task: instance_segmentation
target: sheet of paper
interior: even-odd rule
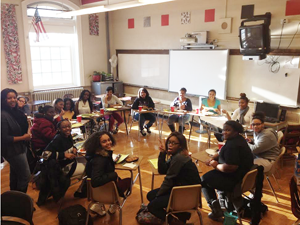
[[[121,154],[120,158],[119,159],[116,163],[118,164],[124,161],[129,155],[128,154],[126,155]]]
[[[132,169],[136,167],[136,164],[134,163],[126,163],[122,166],[127,167]]]
[[[151,159],[148,161],[152,164],[153,168],[158,169],[158,159]]]

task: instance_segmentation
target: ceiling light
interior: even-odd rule
[[[92,7],[78,10],[76,10],[69,12],[58,13],[57,15],[64,17],[66,16],[70,17],[71,16],[76,16],[89,14],[98,13],[116,10],[122,9],[135,7],[142,6],[150,4],[154,4],[173,1],[175,0],[134,0],[132,1],[131,1],[119,3],[109,5]]]

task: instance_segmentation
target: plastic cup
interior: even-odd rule
[[[104,115],[104,108],[101,108],[100,110],[100,114],[103,115]]]
[[[143,106],[139,106],[138,109],[139,107],[139,112],[141,112],[143,108]]]
[[[221,148],[226,144],[223,142],[218,142],[218,149],[221,150]]]
[[[175,107],[173,106],[171,106],[171,112],[174,112],[175,111]]]
[[[198,107],[196,110],[196,114],[199,114],[199,110],[200,111]]]
[[[82,117],[83,116],[79,115],[77,117],[77,122],[81,123],[80,122],[82,121]]]

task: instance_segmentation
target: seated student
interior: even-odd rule
[[[211,112],[215,114],[220,114],[221,108],[221,104],[219,100],[215,98],[216,94],[216,91],[214,89],[210,89],[208,93],[208,98],[203,99],[202,102],[200,110],[202,111],[203,110],[206,112]]]
[[[67,120],[75,119],[76,117],[76,115],[74,109],[75,105],[72,99],[69,98],[65,98],[64,101],[64,109],[63,107],[64,112],[63,119],[69,119]]]
[[[140,88],[138,92],[138,96],[135,100],[132,106],[132,109],[138,109],[139,106],[143,106],[143,109],[154,109],[155,107],[155,105],[152,99],[149,95],[149,92],[144,88]],[[138,112],[136,113],[135,114],[135,120],[139,120],[139,115],[140,117],[140,123],[139,125],[140,129],[140,133],[144,136],[147,134],[144,132],[144,128],[146,128],[147,132],[147,133],[151,133],[150,128],[156,120],[156,116],[152,113],[143,113],[139,114]],[[150,120],[149,121],[146,125],[144,125],[146,120]]]
[[[114,91],[113,87],[107,87],[106,92],[106,93],[102,98],[101,100],[103,108],[111,108],[115,106],[121,106],[124,104],[119,99],[117,96],[113,95],[113,91]],[[120,114],[116,112],[112,112],[112,113],[109,117],[109,131],[115,134],[118,132],[118,128],[123,122],[123,120]],[[113,130],[113,128],[115,120],[117,120],[117,122],[115,130]]]
[[[31,115],[31,111],[29,105],[28,106],[26,98],[22,96],[18,96],[17,101],[18,105],[18,109],[22,111],[24,113],[26,114],[24,115],[29,115],[27,116]]]
[[[276,159],[279,155],[280,154],[280,150],[279,146],[277,142],[278,138],[277,134],[274,130],[270,128],[264,129],[264,122],[265,116],[263,112],[257,112],[253,114],[252,119],[252,125],[254,133],[254,137],[253,140],[247,138],[248,144],[254,156],[254,163],[258,165],[262,165],[264,168],[264,172],[268,172],[271,168]]]
[[[185,96],[187,91],[186,88],[181,88],[179,92],[179,96],[174,99],[170,106],[174,106],[178,108],[180,110],[192,111],[192,104],[190,99]],[[175,114],[170,116],[168,121],[168,125],[172,133],[173,131],[174,133],[175,129],[174,123],[177,122],[179,123],[179,130],[177,131],[181,132],[184,131],[184,125],[182,128],[182,124],[184,124],[189,120],[190,116],[189,114],[179,115],[175,115]]]
[[[148,208],[149,212],[160,219],[164,221],[166,214],[165,208],[167,207],[169,200],[171,191],[173,187],[178,186],[200,184],[200,178],[198,170],[196,166],[192,161],[188,153],[186,138],[182,134],[178,132],[174,132],[169,135],[166,142],[164,147],[161,142],[160,153],[158,159],[158,170],[160,174],[166,174],[163,182],[160,188],[151,191],[147,194],[147,198],[149,201]],[[181,221],[185,223],[190,217],[190,213],[179,213],[175,215],[179,218],[180,222]],[[171,156],[169,160],[166,161],[167,154]],[[170,224],[175,223],[174,218]]]
[[[31,141],[32,145],[32,148],[36,154],[40,156],[45,147],[48,145],[55,136],[57,132],[56,129],[53,118],[55,114],[54,107],[47,105],[44,107],[40,106],[37,113],[34,114],[33,126],[31,128],[32,137]]]
[[[244,125],[249,126],[251,122],[252,118],[253,111],[251,110],[250,109],[248,105],[249,101],[249,99],[247,98],[245,93],[241,93],[240,95],[239,104],[239,108],[235,110],[232,116],[232,118],[227,111],[223,109],[221,113],[225,113],[228,120],[232,120],[237,121],[241,124]],[[222,134],[220,133],[214,133],[214,134],[218,141],[222,142],[223,141]]]
[[[93,133],[84,144],[83,147],[91,158],[87,163],[86,168],[87,176],[91,178],[91,184],[93,188],[101,186],[111,181],[115,182],[121,197],[125,197],[124,196],[125,191],[129,190],[131,183],[131,179],[129,178],[121,179],[115,171],[115,164],[112,157],[113,152],[112,148],[116,145],[116,141],[110,133],[105,131]],[[96,204],[91,205],[91,210],[102,216],[106,214],[105,210],[104,205]],[[111,205],[108,211],[111,214],[115,213],[117,206],[115,205]]]
[[[54,101],[53,105],[55,112],[55,117],[54,117],[57,122],[61,121],[63,118],[64,113],[65,113],[63,109],[64,107],[64,103],[63,99],[59,98],[58,98]]]
[[[76,115],[85,114],[90,114],[93,110],[93,105],[91,99],[91,95],[90,91],[86,90],[83,90],[80,95],[78,100],[75,105],[75,109],[74,110]]]
[[[70,178],[73,174],[77,166],[76,159],[77,150],[73,144],[73,140],[71,134],[71,123],[67,120],[61,120],[57,125],[58,133],[45,149],[43,155],[48,154],[47,164],[46,168],[42,172],[42,176],[44,180],[43,184],[40,190],[38,202],[37,203],[39,206],[45,203],[50,193],[52,194],[54,199],[56,202],[63,197],[68,188],[70,184]]]
[[[239,134],[243,132],[243,126],[235,121],[228,121],[224,124],[223,131],[223,135],[226,142],[219,153],[214,155],[211,159],[206,162],[206,166],[211,166],[215,169],[208,172],[202,176],[201,180],[202,190],[204,197],[205,197],[209,207],[211,208],[212,212],[208,214],[209,218],[216,221],[221,221],[223,216],[223,212],[218,201],[215,190],[223,191],[227,191],[231,192],[234,188],[237,183],[241,181],[246,173],[250,170],[253,165],[253,157],[251,151],[244,138]]]
[[[252,116],[253,112],[252,109],[251,111],[248,105],[249,101],[249,99],[247,98],[245,93],[241,93],[240,95],[239,104],[239,108],[234,111],[232,117],[231,117],[227,111],[223,109],[221,113],[225,113],[229,121],[230,120],[238,121],[240,124],[249,126],[252,120]]]

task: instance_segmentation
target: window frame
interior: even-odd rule
[[[28,22],[32,23],[31,22],[32,17],[27,17],[27,7],[35,3],[50,3],[46,0],[26,0],[21,3],[22,5],[23,28],[25,40],[25,47],[27,66],[27,71],[28,83],[29,91],[32,92],[38,90],[45,89],[43,90],[49,89],[53,89],[53,86],[43,87],[33,87],[33,81],[32,64],[30,47],[29,38],[29,27]],[[74,32],[76,35],[78,45],[71,49],[72,52],[74,48],[78,53],[78,60],[73,58],[74,54],[71,55],[71,58],[73,66],[72,71],[76,70],[79,75],[73,75],[74,80],[72,85],[66,86],[62,85],[62,87],[83,86],[85,85],[84,80],[83,73],[84,75],[83,60],[82,35],[81,17],[74,17],[75,26],[75,30]],[[64,4],[72,10],[77,10],[81,8],[68,0],[64,0]],[[66,20],[58,18],[51,18],[56,22],[63,21],[67,22]],[[52,1],[60,4],[61,4],[61,1]],[[57,87],[61,85],[56,85]]]

